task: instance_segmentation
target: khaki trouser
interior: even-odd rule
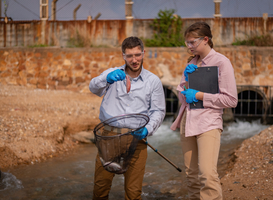
[[[125,198],[127,200],[141,200],[142,186],[143,179],[144,175],[147,156],[147,145],[143,141],[139,141],[134,154],[130,162],[129,166],[127,170],[124,174],[125,182],[124,180]],[[114,173],[111,173],[105,170],[102,165],[98,154],[96,158],[95,172],[94,185],[93,196],[93,200],[107,200],[108,198],[112,183],[112,181],[115,175]]]
[[[200,135],[191,137],[185,137],[185,129],[186,115],[186,111],[185,111],[182,118],[180,131],[181,135],[182,149],[184,157],[184,161],[186,174],[189,199],[214,200],[222,200],[222,191],[219,178],[218,179],[217,167],[218,155],[219,157],[220,144],[221,130],[217,129],[211,130]]]

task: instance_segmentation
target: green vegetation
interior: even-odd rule
[[[76,37],[74,38],[70,38],[68,41],[67,47],[83,47],[85,46],[84,37],[81,36],[77,30],[76,35]]]
[[[181,32],[182,28],[182,20],[180,16],[174,14],[175,10],[173,9],[169,9],[171,10],[163,10],[165,11],[160,10],[158,14],[158,17],[154,19],[153,23],[151,25],[154,31],[154,34],[152,39],[144,39],[145,46],[150,47],[175,47],[184,45],[184,42],[183,33]]]
[[[243,40],[235,40],[237,41],[231,44],[233,45],[239,45],[256,46],[273,46],[273,37],[271,35],[267,34],[268,35],[254,36],[247,38],[249,39]]]
[[[79,47],[77,48],[81,47],[79,48],[86,47],[91,47],[92,45],[89,38],[88,39],[88,35],[85,33],[84,32],[80,34],[80,33],[77,29],[76,32],[76,36],[74,37],[72,37],[68,40],[67,47]]]
[[[32,45],[27,46],[30,48],[43,47],[48,47],[48,45],[44,44],[36,44]]]

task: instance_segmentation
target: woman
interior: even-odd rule
[[[236,107],[238,99],[236,85],[233,68],[229,59],[214,50],[213,47],[212,36],[210,26],[204,22],[196,22],[186,29],[184,35],[185,39],[185,43],[189,51],[194,55],[189,58],[187,67],[186,67],[180,83],[177,88],[179,92],[179,98],[181,105],[179,113],[171,128],[173,130],[180,127],[181,140],[187,181],[188,193],[190,199],[201,199],[208,200],[217,199],[222,199],[222,191],[217,171],[217,164],[220,146],[220,138],[223,127],[222,120],[223,108]],[[219,93],[215,94],[205,93],[201,91],[197,91],[188,87],[188,74],[193,72],[199,67],[204,67],[206,66],[217,66],[219,74],[218,77]],[[189,104],[202,100],[204,108],[198,109],[190,109]]]

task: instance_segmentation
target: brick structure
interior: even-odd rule
[[[106,69],[124,64],[121,54],[121,48],[28,48],[2,48],[0,51],[0,84],[5,84],[22,85],[36,88],[51,89],[66,89],[76,91],[81,91],[87,87],[89,82],[92,78],[97,76]],[[220,47],[215,49],[229,58],[234,66],[236,81],[238,85],[264,85],[273,86],[273,47]],[[181,77],[187,62],[188,54],[186,48],[182,47],[180,48],[146,48],[144,67],[161,78],[163,85],[176,87],[179,83]]]

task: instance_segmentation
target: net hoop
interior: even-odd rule
[[[112,173],[121,174],[126,172],[129,166],[131,158],[133,157],[134,153],[139,141],[136,137],[131,134],[134,131],[141,129],[146,126],[149,121],[149,117],[146,115],[137,113],[139,114],[125,114],[110,118],[98,124],[93,130],[95,138],[95,144],[98,148],[98,152],[101,163],[104,169]]]
[[[121,119],[128,118],[135,118],[133,117],[141,118],[146,121],[140,127],[133,129],[132,130],[125,133],[118,135],[120,136],[128,134],[133,131],[136,131],[144,127],[148,124],[149,120],[150,120],[148,116],[143,114],[137,113],[133,113],[131,114],[125,114],[113,117],[101,122],[97,125],[96,126],[93,131],[94,133],[95,138],[98,137],[108,138],[117,137],[115,136],[102,136],[97,134],[98,130],[105,126],[106,125],[111,124],[111,122],[117,121]],[[127,127],[122,127],[125,128],[129,128]]]

